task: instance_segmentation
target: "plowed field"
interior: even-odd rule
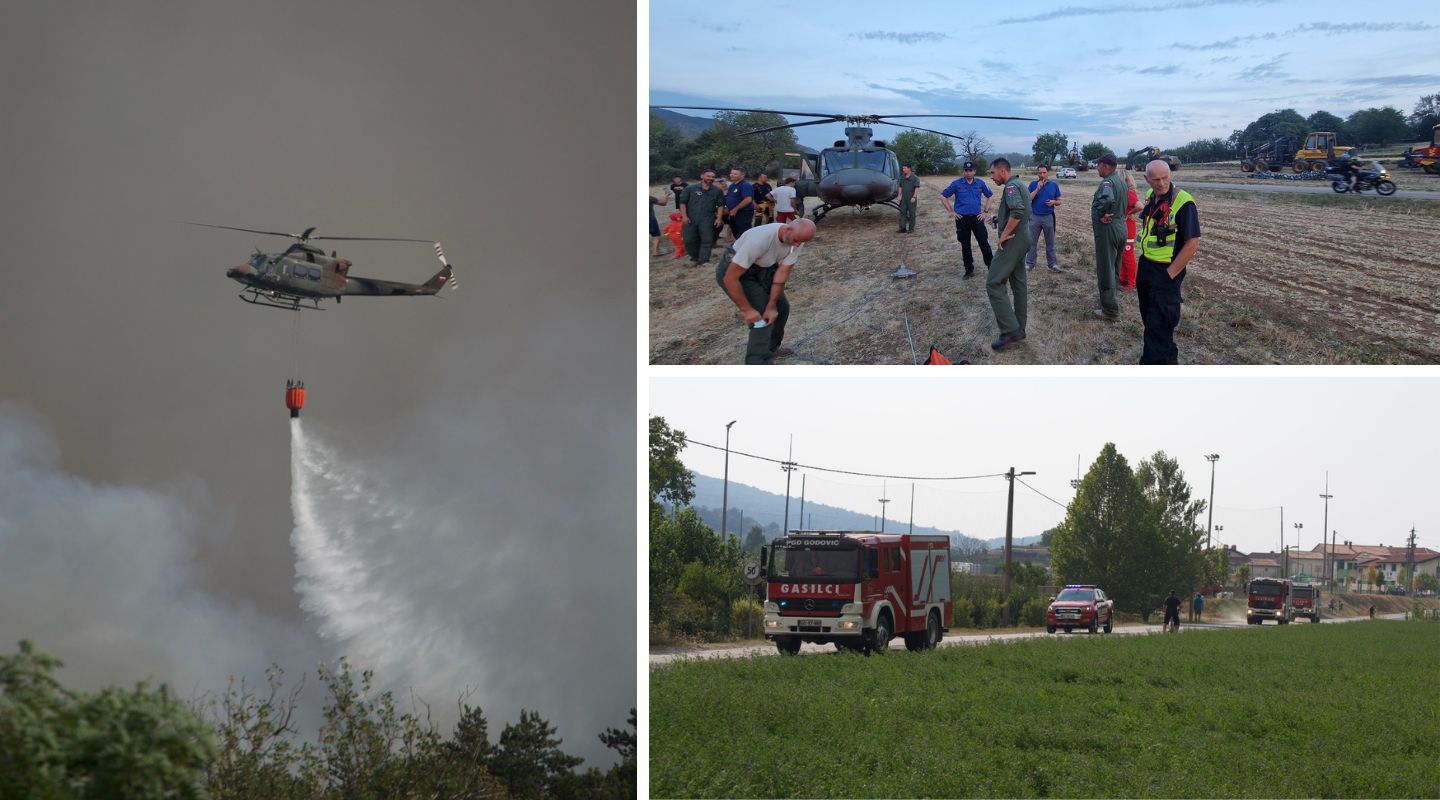
[[[1202,245],[1184,280],[1184,312],[1177,334],[1181,363],[1240,364],[1440,363],[1440,202],[1392,198],[1264,194],[1184,184],[1182,171],[1179,184],[1195,193],[1201,216]],[[837,210],[825,218],[791,278],[787,293],[792,309],[785,340],[797,352],[779,363],[911,364],[906,322],[921,361],[932,343],[956,363],[1125,364],[1138,362],[1143,331],[1134,292],[1122,293],[1120,321],[1093,318],[1097,302],[1088,209],[1094,178],[1061,181],[1064,200],[1058,216],[1057,247],[1062,272],[1046,271],[1043,247],[1030,277],[1028,339],[998,355],[987,346],[997,332],[985,291],[982,264],[974,279],[961,279],[960,248],[938,195],[949,178],[924,177],[916,233],[897,235],[893,209]],[[713,264],[698,269],[671,257],[667,254],[648,260],[650,357],[653,364],[742,364],[745,334],[736,309],[715,283]],[[895,281],[888,276],[902,263],[920,274],[913,279]]]

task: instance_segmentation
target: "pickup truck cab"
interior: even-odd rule
[[[1097,585],[1067,585],[1052,601],[1045,612],[1047,633],[1055,633],[1058,628],[1070,633],[1075,628],[1084,628],[1093,634],[1102,629],[1107,635],[1113,628],[1113,603]]]

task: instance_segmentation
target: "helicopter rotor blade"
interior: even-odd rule
[[[747,113],[759,113],[778,114],[784,116],[800,116],[825,117],[837,122],[844,120],[844,115],[803,112],[782,111],[766,109],[732,108],[689,106],[651,105],[650,109],[678,109],[724,111]]]
[[[302,241],[306,239],[305,235],[286,232],[267,231],[229,226],[190,222],[188,221],[179,221],[183,224],[229,230],[287,237]]]
[[[897,115],[879,115],[876,119],[881,121],[892,118],[923,117],[933,117],[956,118],[979,119],[1014,120],[1025,121],[1037,121],[1036,118],[1031,118],[1012,116],[976,115],[934,114],[899,114]]]
[[[910,129],[928,132],[963,141],[964,137],[957,136],[957,135],[926,128],[900,123],[894,123],[881,120],[876,124],[883,124]]]
[[[315,236],[309,239],[314,240],[377,241],[408,242],[426,243],[433,244],[435,240],[429,239],[403,238],[379,237],[332,236]]]
[[[834,124],[835,121],[830,119],[823,119],[811,121],[777,126],[751,131],[744,132],[738,135],[745,136],[760,134],[774,131],[811,125],[830,124]]]

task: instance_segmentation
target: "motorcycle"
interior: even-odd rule
[[[1372,188],[1381,196],[1391,196],[1397,189],[1387,172],[1377,160],[1371,164],[1370,169],[1359,169],[1354,192],[1361,193]],[[1344,167],[1330,167],[1325,171],[1333,177],[1332,188],[1334,192],[1342,194],[1352,191],[1349,177]]]

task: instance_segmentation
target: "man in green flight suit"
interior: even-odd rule
[[[1095,247],[1095,259],[1099,300],[1099,307],[1095,313],[1099,317],[1110,320],[1119,319],[1119,308],[1117,290],[1119,269],[1127,237],[1125,218],[1128,191],[1122,177],[1117,174],[1116,159],[1112,153],[1105,153],[1096,161],[1096,168],[1101,180],[1092,199],[1091,216]]]
[[[901,165],[902,176],[898,182],[900,191],[899,228],[897,233],[906,233],[913,232],[916,215],[920,182],[917,176],[913,174],[910,164]]]
[[[701,183],[689,186],[681,193],[678,203],[682,216],[682,237],[690,262],[696,265],[708,263],[725,206],[724,193],[714,184],[715,171],[707,169],[701,173]]]
[[[987,274],[987,292],[1001,334],[991,345],[996,352],[1026,337],[1025,328],[1027,319],[1028,299],[1027,277],[1023,262],[1031,243],[1028,223],[1031,213],[1029,193],[1020,179],[1012,175],[1009,161],[1001,156],[990,163],[990,176],[997,186],[1001,186],[1001,198],[996,218],[1000,227],[997,248]],[[1013,306],[1006,290],[1007,282],[1013,294]]]

